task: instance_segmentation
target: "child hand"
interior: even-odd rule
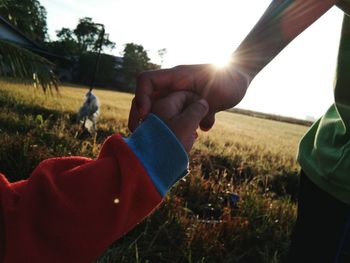
[[[201,98],[192,92],[182,91],[172,93],[166,97],[163,98],[156,101],[152,108],[152,113],[158,116],[161,120],[165,122],[182,144],[188,153],[191,149],[197,136],[196,130],[199,126],[199,124],[206,115],[209,108],[207,101]]]
[[[209,110],[205,118],[201,121],[200,126],[202,130],[208,130],[213,126],[215,119],[215,114],[219,111],[231,108],[239,103],[243,97],[248,87],[254,76],[250,71],[232,63],[228,68],[218,69],[209,64],[202,64],[200,65],[186,65],[178,66],[168,69],[163,69],[143,72],[138,78],[137,85],[134,98],[129,115],[129,128],[132,132],[138,125],[139,119],[144,118],[150,111],[153,106],[159,99],[177,91],[185,91],[192,92],[207,100],[209,106]]]

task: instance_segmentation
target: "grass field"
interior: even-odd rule
[[[215,127],[208,133],[201,132],[192,152],[189,175],[175,185],[160,208],[151,216],[114,244],[99,258],[97,262],[271,262],[282,262],[286,255],[291,229],[295,220],[296,210],[297,175],[298,167],[295,160],[298,142],[308,126],[292,124],[228,112],[218,113]],[[98,154],[102,142],[107,136],[117,132],[127,136],[128,132],[126,125],[132,95],[113,91],[99,90],[95,91],[102,105],[96,138],[77,138],[79,126],[75,121],[77,111],[88,88],[63,86],[59,95],[45,95],[31,87],[3,81],[0,86],[0,171],[8,176],[10,181],[16,181],[27,177],[35,166],[43,159],[55,156],[80,155],[94,157]]]

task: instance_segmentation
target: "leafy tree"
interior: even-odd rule
[[[64,26],[61,30],[57,30],[56,33],[57,37],[62,40],[67,41],[73,41],[74,39],[73,35],[74,33],[73,31],[68,28],[64,28]]]
[[[75,30],[74,31],[78,44],[80,52],[81,53],[88,50],[93,50],[96,46],[97,41],[100,29],[92,22],[92,18],[86,17],[81,19],[80,19],[78,24]]]
[[[53,52],[60,55],[65,56],[71,56],[75,55],[79,53],[79,47],[77,42],[75,38],[74,32],[68,28],[63,28],[60,30],[56,31],[56,35],[58,39],[59,40],[46,43],[47,48]]]
[[[28,37],[33,40],[39,43],[43,43],[47,36],[47,28],[46,19],[47,13],[45,8],[40,4],[38,0],[1,0],[0,5],[0,14],[3,18],[7,19],[10,23],[16,27]]]
[[[47,44],[48,47],[51,51],[61,55],[69,57],[75,64],[74,80],[81,83],[90,84],[92,79],[95,74],[95,68],[96,60],[99,60],[98,72],[96,72],[96,82],[102,85],[112,84],[115,77],[115,60],[110,56],[104,55],[98,56],[98,52],[106,48],[114,49],[115,43],[107,39],[109,35],[105,33],[104,25],[93,22],[92,18],[86,17],[80,19],[75,29],[63,28],[60,30],[56,31],[57,41],[51,42]],[[72,69],[71,65],[60,62],[60,66],[64,68],[68,68]]]
[[[49,89],[50,91],[53,86],[58,91],[58,80],[56,76],[52,70],[54,65],[44,58],[14,44],[4,41],[0,41],[0,76],[7,77],[13,77],[22,82],[27,83],[32,83],[36,87],[41,87],[45,91]]]
[[[80,56],[87,52],[94,52],[98,51],[101,45],[102,49],[106,48],[113,49],[116,44],[108,39],[108,34],[105,33],[104,29],[104,25],[93,22],[92,18],[86,17],[79,19],[79,22],[74,30],[67,28],[63,28],[55,32],[58,40],[53,42],[47,43],[50,50],[59,54],[68,56],[72,56],[76,55]]]
[[[164,59],[164,57],[167,53],[167,49],[165,48],[161,48],[163,49],[159,49],[158,52],[158,56],[160,57],[161,61],[161,65],[163,65]]]
[[[79,82],[90,86],[94,76],[96,74],[96,79],[93,81],[99,86],[111,86],[115,83],[116,71],[115,66],[116,68],[116,62],[112,55],[101,54],[99,60],[99,65],[96,73],[94,71],[95,70],[94,66],[97,60],[98,54],[94,52],[88,52],[81,55],[78,64],[76,79]]]
[[[45,91],[53,87],[58,89],[58,81],[55,74],[53,72],[54,65],[44,58],[14,44],[0,39],[0,77],[13,77],[25,83],[31,83],[35,86],[39,86]],[[32,1],[26,0],[21,1],[7,0],[0,0],[0,15],[7,19],[30,37],[42,42],[46,35],[46,11],[36,0]]]
[[[133,43],[127,43],[123,51],[123,61],[121,70],[124,76],[126,82],[132,90],[135,86],[136,82],[136,78],[142,71],[152,69],[159,68],[159,66],[154,64],[150,63],[150,59],[148,56],[147,52],[142,45],[138,45]]]
[[[104,25],[94,23],[90,17],[86,17],[79,19],[79,22],[77,26],[73,31],[78,44],[80,55],[84,52],[91,51],[98,51],[100,44],[102,48],[108,48],[112,49],[116,46],[114,42],[108,40],[108,36],[104,30]]]

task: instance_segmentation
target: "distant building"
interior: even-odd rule
[[[70,61],[69,59],[52,53],[43,48],[23,34],[23,33],[1,16],[0,17],[0,39],[17,45],[22,48],[26,49],[36,54],[45,58],[55,64],[59,61],[63,61],[68,64]],[[65,71],[67,70],[62,70],[62,73],[66,75],[67,78],[71,78],[70,74]],[[60,77],[60,69],[57,69],[57,73]]]
[[[99,69],[97,73],[93,72],[96,63],[97,53],[92,52],[88,52],[80,56],[76,56],[66,57],[50,52],[29,38],[0,15],[0,40],[6,41],[28,50],[40,56],[45,58],[56,65],[55,72],[59,79],[64,82],[73,82],[87,85],[91,85],[91,80],[96,77],[93,85],[122,90],[127,90],[128,85],[126,85],[124,76],[121,70],[123,63],[123,57],[105,54],[101,54],[99,65]]]

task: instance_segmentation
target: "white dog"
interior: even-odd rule
[[[83,104],[80,108],[78,114],[78,121],[83,124],[84,127],[90,132],[96,132],[97,130],[96,124],[99,113],[100,104],[98,98],[91,92],[93,91],[89,91],[86,95],[86,98]]]

